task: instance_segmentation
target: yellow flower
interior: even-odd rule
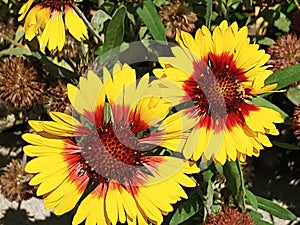
[[[267,66],[263,66],[271,57],[263,50],[259,50],[258,44],[250,44],[247,27],[239,29],[236,22],[230,26],[225,20],[215,28],[212,34],[205,26],[197,30],[195,37],[185,32],[178,33],[176,39],[180,46],[172,47],[173,57],[162,57],[158,60],[164,68],[155,70],[156,76],[162,78],[156,83],[166,89],[170,88],[170,82],[175,82],[180,89],[170,92],[166,91],[164,96],[171,95],[176,104],[191,102],[190,106],[182,112],[190,117],[197,120],[184,149],[185,156],[198,160],[202,155],[202,160],[212,159],[223,164],[228,160],[238,160],[245,161],[246,156],[258,156],[264,146],[273,146],[265,134],[278,135],[278,131],[273,123],[284,122],[279,113],[269,108],[254,106],[251,102],[254,95],[271,91],[277,84],[264,86],[265,81],[272,73]]]
[[[28,163],[25,168],[27,172],[37,174],[30,180],[30,185],[37,185],[37,195],[42,196],[47,209],[54,208],[54,213],[60,215],[74,208],[89,184],[94,188],[81,202],[73,219],[73,225],[77,225],[86,220],[86,224],[93,225],[115,224],[118,222],[132,224],[146,224],[150,221],[156,224],[161,224],[165,215],[173,210],[172,204],[187,196],[182,186],[189,187],[195,186],[195,182],[185,174],[199,173],[198,167],[191,162],[171,156],[161,156],[156,153],[159,146],[176,151],[180,151],[187,137],[181,126],[182,121],[165,118],[172,106],[170,102],[154,96],[148,91],[149,81],[149,75],[143,76],[137,85],[135,71],[127,65],[121,67],[115,65],[112,77],[104,67],[102,80],[90,70],[86,78],[80,78],[79,89],[72,85],[68,85],[68,93],[70,101],[79,116],[84,123],[69,115],[57,112],[50,113],[51,118],[55,121],[29,121],[30,126],[39,134],[24,134],[23,138],[32,145],[24,146],[24,151],[27,155],[35,158]]]
[[[25,34],[25,39],[32,40],[35,36],[39,35],[39,31],[42,31],[40,42],[40,48],[44,49],[47,45],[49,50],[53,50],[57,48],[58,50],[62,50],[65,42],[65,30],[64,21],[65,19],[65,24],[71,35],[75,37],[79,41],[86,39],[88,36],[87,29],[84,23],[71,6],[72,0],[65,1],[64,3],[54,0],[49,1],[47,0],[42,0],[31,9],[30,8],[34,1],[30,0],[22,6],[19,12],[20,16],[19,21],[23,20],[25,18],[24,28]],[[63,14],[65,16],[63,21]]]

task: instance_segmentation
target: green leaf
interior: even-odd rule
[[[266,85],[269,84],[277,83],[279,85],[274,89],[277,90],[278,90],[288,86],[289,85],[299,80],[300,67],[300,63],[296,65],[290,66],[285,68],[281,70],[276,70],[271,76],[266,79],[265,83]]]
[[[124,21],[126,13],[126,8],[122,6],[116,11],[116,12],[109,23],[105,35],[105,40],[102,46],[96,52],[97,56],[98,55],[102,57],[98,58],[99,61],[99,65],[103,65],[107,67],[108,68],[113,67],[113,66],[118,60],[120,51],[120,47],[123,41],[124,33]]]
[[[120,7],[116,12],[113,17],[111,21],[109,22],[107,30],[105,34],[105,39],[102,52],[104,53],[115,48],[120,46],[123,40],[124,34],[124,21],[126,13],[126,8],[124,7]]]
[[[102,31],[104,26],[104,22],[112,18],[107,14],[107,13],[102,10],[98,10],[94,15],[91,20],[91,24],[96,31],[98,33]]]
[[[224,175],[225,175],[228,186],[233,196],[237,202],[240,208],[244,211],[245,209],[245,190],[243,177],[239,161],[235,161],[227,161],[223,167]]]
[[[36,52],[32,52],[32,56],[38,59],[43,67],[50,75],[51,76],[57,78],[62,77],[67,79],[70,80],[76,81],[77,75],[71,71],[68,70],[62,67],[57,65],[48,59],[43,53],[39,51],[34,51]]]
[[[158,7],[164,4],[166,4],[167,0],[153,0],[153,4]]]
[[[145,0],[144,3],[143,8],[140,8],[140,6],[137,10],[137,13],[145,24],[146,24],[147,27],[155,40],[163,41],[166,42],[167,40],[165,34],[165,30],[163,25],[157,13],[156,9],[151,0]]]
[[[31,55],[31,51],[28,49],[27,48],[15,47],[12,45],[7,49],[5,49],[0,52],[0,56],[7,55],[14,56],[18,56]]]
[[[292,87],[290,88],[289,88],[286,94],[287,98],[293,103],[296,105],[299,105],[300,103],[300,87]]]
[[[205,21],[205,25],[209,28],[211,27],[211,23],[213,8],[213,1],[211,0],[207,0],[206,3],[207,4],[206,7]]]
[[[256,196],[250,191],[246,189],[245,193],[246,195],[246,203],[250,205],[256,210],[257,210],[258,206],[258,204]]]
[[[252,103],[257,106],[260,106],[272,109],[280,113],[284,120],[288,120],[289,119],[289,115],[282,110],[277,106],[274,104],[263,98],[258,96],[259,97],[256,97],[252,99]]]
[[[277,141],[272,141],[273,144],[281,148],[291,150],[298,150],[300,149],[299,146],[298,146],[294,144],[285,143]]]
[[[195,199],[191,198],[183,202],[176,210],[169,224],[170,225],[177,225],[187,220],[196,214],[199,210],[200,206],[199,207],[199,202]]]
[[[253,219],[256,225],[272,225],[272,224],[267,222],[261,219],[263,218],[263,217],[261,213],[255,211],[250,209],[249,212],[249,217]]]
[[[297,218],[292,212],[273,202],[267,199],[257,196],[256,195],[258,203],[258,208],[270,213],[272,215],[284,220],[296,220]]]
[[[276,21],[275,19],[274,26],[276,27],[280,30],[284,32],[288,32],[289,30],[290,23],[291,23],[284,13],[280,12],[279,17]]]
[[[269,46],[275,43],[276,42],[272,39],[267,37],[263,37],[263,38],[258,40],[257,43],[261,45],[265,45]]]

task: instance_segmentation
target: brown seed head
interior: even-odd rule
[[[173,0],[175,1],[171,1],[169,4],[163,5],[161,6],[159,12],[160,17],[164,25],[166,30],[166,34],[169,39],[173,39],[178,31],[182,31],[191,32],[195,29],[195,22],[198,20],[196,15],[188,4],[183,2],[179,0]]]
[[[8,58],[3,59],[3,63],[0,67],[0,97],[3,101],[12,106],[19,109],[28,108],[32,107],[43,98],[45,85],[43,82],[43,78],[41,74],[41,70],[37,70],[36,66],[31,62],[23,60],[21,57],[15,57],[10,59]]]
[[[292,34],[287,34],[278,38],[278,39],[275,44],[271,45],[268,49],[268,53],[271,55],[271,59],[269,60],[268,64],[273,65],[273,70],[276,70],[285,68],[285,67],[297,64],[300,60],[300,39],[298,39],[296,35]]]
[[[12,160],[11,162],[2,169],[3,173],[0,177],[0,186],[1,186],[0,190],[3,195],[10,201],[16,201],[20,202],[20,201],[28,199],[33,196],[34,192],[32,187],[28,184],[29,178],[30,175],[25,172],[23,167],[18,160]]]
[[[239,213],[238,209],[228,208],[230,207],[224,207],[223,210],[218,212],[215,216],[211,215],[209,215],[206,219],[204,223],[204,225],[250,225],[254,225],[254,221],[250,218],[248,212]]]

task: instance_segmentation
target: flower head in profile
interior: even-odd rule
[[[181,158],[171,156],[161,156],[157,151],[165,148],[176,151],[181,149],[186,138],[181,119],[165,118],[172,106],[169,102],[159,97],[151,96],[148,91],[149,81],[149,75],[143,76],[137,84],[135,70],[126,65],[122,67],[114,66],[112,77],[104,67],[102,80],[90,70],[86,78],[81,78],[79,82],[79,88],[68,84],[68,93],[70,101],[81,121],[67,114],[56,112],[49,113],[53,121],[29,121],[30,126],[39,134],[26,134],[22,137],[32,145],[25,146],[24,151],[28,156],[36,157],[27,164],[25,168],[27,172],[36,174],[29,183],[37,186],[37,195],[42,196],[47,209],[54,208],[54,213],[60,215],[74,208],[88,186],[92,188],[86,197],[80,202],[73,220],[73,225],[79,224],[86,220],[85,224],[94,225],[116,224],[118,222],[132,224],[148,224],[147,220],[159,225],[163,220],[163,215],[173,210],[172,204],[187,196],[182,186],[190,187],[195,186],[195,182],[186,175],[198,172],[196,165]]]
[[[23,20],[25,18],[24,28],[25,32],[25,38],[31,41],[35,36],[39,35],[39,31],[42,31],[41,37],[39,39],[40,44],[40,48],[44,49],[47,45],[49,50],[53,50],[57,48],[58,50],[62,50],[65,42],[66,37],[65,32],[65,24],[69,31],[72,36],[79,41],[87,38],[88,36],[87,29],[83,21],[77,14],[73,8],[72,9],[73,0],[60,1],[58,0],[40,0],[35,6],[31,8],[31,7],[35,0],[28,0],[22,7],[19,12],[20,16],[19,21]]]
[[[154,74],[161,79],[157,82],[160,87],[170,90],[171,82],[181,88],[171,92],[162,92],[173,97],[172,101],[181,104],[190,102],[183,113],[188,115],[192,119],[197,121],[184,150],[186,158],[192,156],[195,161],[203,155],[202,159],[207,160],[212,158],[217,162],[224,164],[227,160],[238,160],[245,161],[246,156],[258,156],[263,147],[272,145],[266,134],[278,135],[278,131],[273,123],[284,121],[278,112],[268,108],[256,106],[251,103],[253,96],[270,91],[274,88],[277,84],[265,86],[264,82],[272,73],[265,64],[269,59],[269,55],[259,48],[258,44],[250,44],[246,27],[239,29],[236,22],[229,26],[225,20],[215,28],[212,34],[205,26],[197,30],[195,38],[185,31],[178,34],[176,39],[180,46],[172,47],[173,57],[163,57],[159,59],[163,69],[157,69]]]

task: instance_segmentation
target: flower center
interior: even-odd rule
[[[231,57],[227,55],[225,56],[220,56],[210,56],[213,58],[208,60],[208,66],[204,61],[196,62],[194,65],[195,71],[184,86],[185,91],[194,102],[194,105],[198,112],[198,116],[202,116],[204,114],[209,113],[214,120],[225,119],[227,114],[238,110],[240,105],[244,100],[245,96],[245,92],[238,80],[238,76],[243,72],[236,68]]]
[[[145,145],[138,142],[138,140],[127,125],[123,122],[116,124],[110,122],[105,124],[95,132],[92,132],[91,135],[85,136],[78,144],[83,147],[81,155],[85,160],[85,162],[90,168],[91,175],[99,181],[108,180],[115,180],[123,184],[135,182],[138,174],[146,172],[146,168],[142,165],[143,159],[142,160],[143,152],[148,146]]]
[[[44,8],[51,8],[51,11],[55,11],[53,10],[59,11],[63,11],[63,10],[66,5],[70,6],[72,2],[75,2],[72,0],[41,0],[41,2],[39,4]]]

